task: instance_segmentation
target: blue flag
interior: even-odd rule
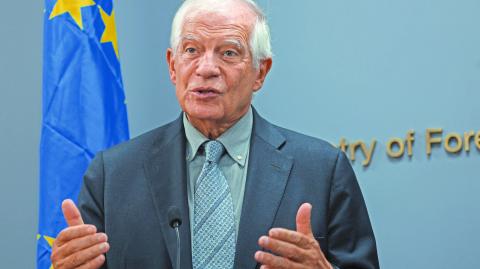
[[[115,15],[112,0],[45,0],[43,86],[43,117],[40,150],[40,193],[39,230],[37,236],[37,268],[42,269],[51,268],[50,256],[52,243],[59,232],[66,226],[61,209],[61,202],[67,198],[76,199],[80,189],[83,175],[89,163],[97,152],[128,139],[128,129],[126,108],[118,54],[117,40],[114,19]]]

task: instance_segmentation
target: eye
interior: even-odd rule
[[[229,57],[233,57],[238,56],[238,53],[232,50],[226,50],[223,54],[225,55],[223,56]]]
[[[196,49],[192,47],[187,47],[185,50],[186,53],[192,54],[196,52]]]

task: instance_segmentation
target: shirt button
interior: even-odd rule
[[[237,155],[236,157],[239,161],[240,159],[241,161],[242,157],[241,155]]]

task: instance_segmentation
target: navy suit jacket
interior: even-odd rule
[[[379,268],[374,236],[362,195],[353,171],[345,155],[339,150],[326,142],[272,125],[262,118],[254,111],[254,124],[252,132],[246,186],[236,248],[235,269],[253,269],[259,266],[254,259],[254,252],[260,248],[257,243],[259,236],[267,234],[271,227],[282,227],[295,230],[295,219],[298,208],[304,202],[312,203],[312,226],[314,234],[327,258],[332,264],[342,269],[370,269]],[[146,269],[173,268],[176,255],[176,236],[167,219],[167,209],[172,206],[179,207],[183,223],[180,228],[181,252],[181,269],[192,269],[191,254],[191,239],[187,193],[185,136],[181,116],[173,122],[98,154],[86,172],[78,203],[85,222],[96,225],[99,231],[107,232],[110,247],[104,268],[115,269],[119,268]]]

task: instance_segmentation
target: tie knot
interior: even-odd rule
[[[224,152],[224,147],[221,142],[220,142],[216,140],[208,140],[210,141],[206,142],[205,147],[206,160],[212,162],[217,163]]]

